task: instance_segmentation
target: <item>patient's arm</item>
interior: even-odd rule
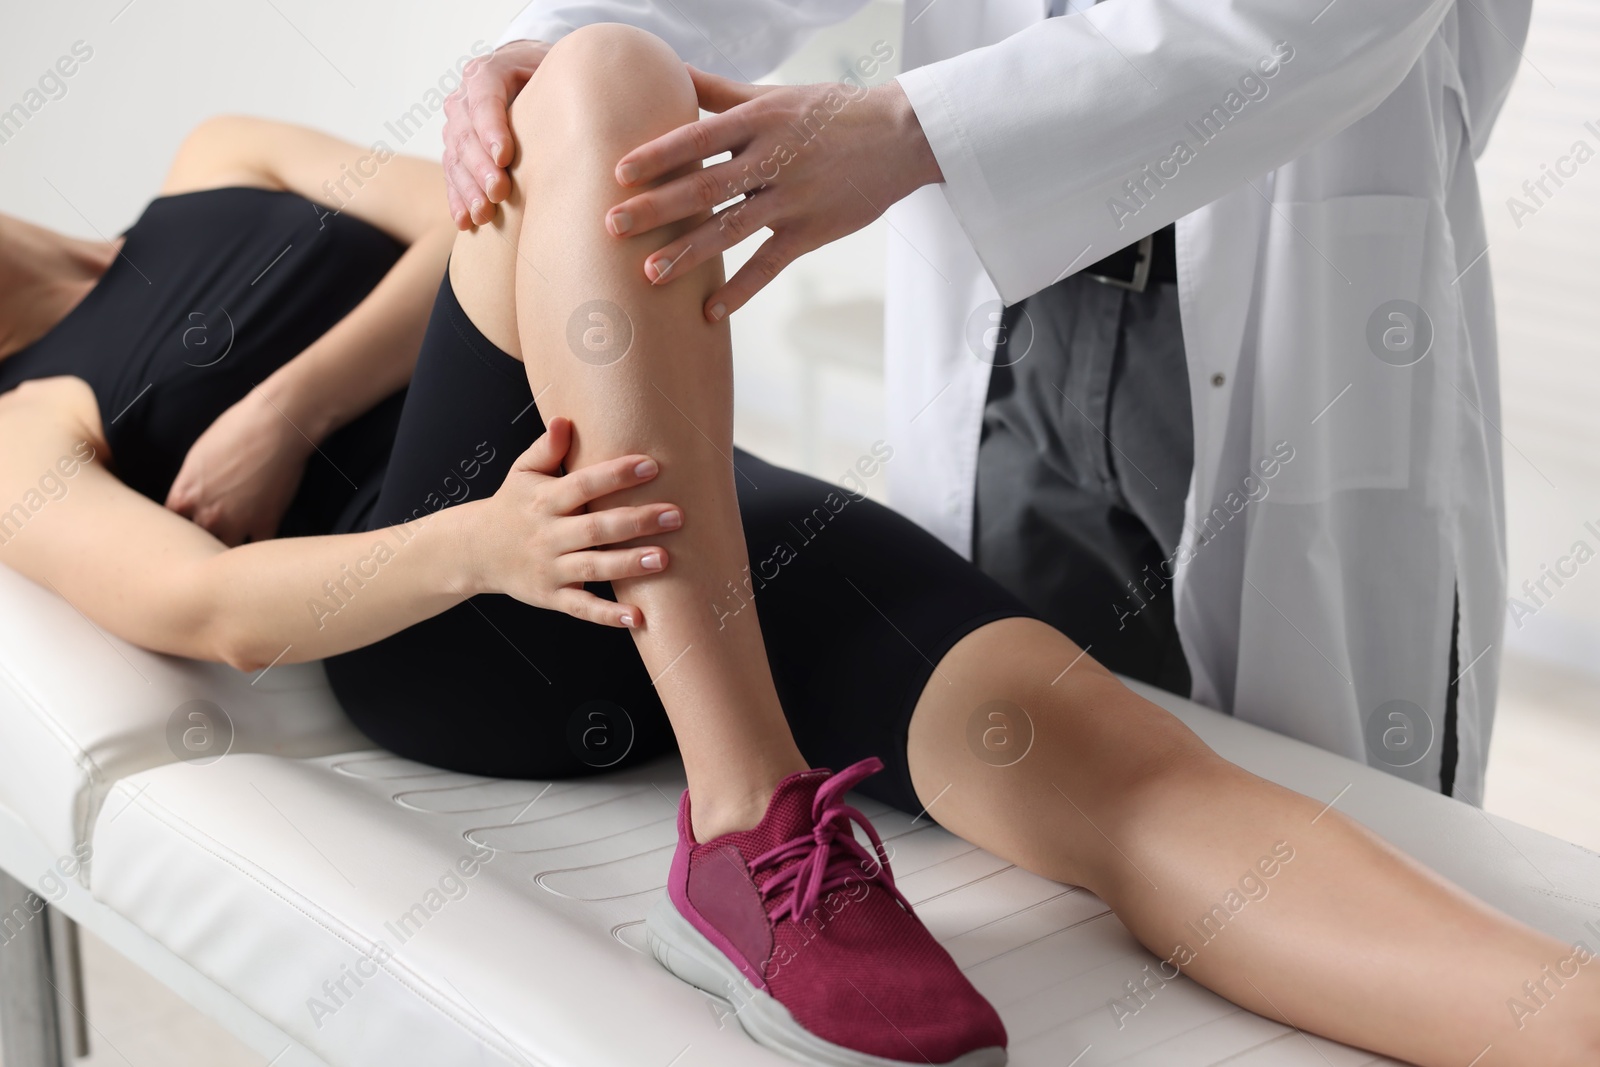
[[[162,191],[169,194],[239,184],[285,189],[317,202],[323,217],[341,210],[381,228],[409,248],[381,282],[345,318],[230,409],[193,445],[168,494],[167,505],[230,544],[272,537],[297,488],[307,457],[332,433],[405,385],[411,375],[437,287],[449,254],[453,226],[439,203],[440,168],[429,161],[385,154],[382,164],[373,152],[308,129],[259,119],[223,117],[202,122],[180,148]]]
[[[161,191],[166,194],[237,184],[284,189],[320,204],[327,213],[345,212],[383,230],[410,249],[368,298],[298,359],[267,380],[284,410],[312,437],[329,432],[367,410],[408,381],[449,250],[454,227],[438,196],[444,180],[438,163],[384,152],[385,163],[372,151],[304,127],[255,118],[224,116],[207,120],[194,130],[177,153]]]
[[[453,231],[441,225],[409,248],[377,286],[344,318],[221,415],[192,445],[167,494],[166,505],[230,545],[273,537],[300,483],[306,461],[328,436],[407,384],[413,371],[433,299],[444,270]]]
[[[403,244],[413,244],[437,224],[452,225],[438,198],[443,175],[437,162],[384,152],[385,162],[374,151],[307,128],[266,119],[241,116],[217,116],[198,124],[179,147],[160,192],[164,195],[235,185],[285,189],[322,205],[327,212],[347,212],[382,229]]]
[[[614,625],[630,605],[609,603],[583,590],[582,581],[634,577],[664,567],[667,553],[653,545],[588,551],[660,530],[659,517],[673,506],[654,504],[582,513],[589,501],[652,480],[655,472],[635,470],[647,457],[634,454],[553,477],[570,446],[571,423],[553,419],[549,432],[518,460],[499,492],[396,526],[364,533],[267,541],[228,549],[212,535],[123,485],[105,465],[107,453],[94,394],[79,378],[52,378],[25,383],[0,397],[0,562],[55,590],[97,626],[143,647],[177,655],[227,662],[240,669],[321,658],[371,643],[483,592],[502,592],[531,604]]]

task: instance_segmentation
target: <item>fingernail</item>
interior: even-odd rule
[[[727,311],[725,304],[720,302],[713,305],[710,310],[710,316],[713,321],[719,321],[726,315]]]
[[[682,516],[680,511],[672,510],[661,514],[658,520],[659,525],[665,529],[674,529],[679,528],[682,524]]]
[[[486,172],[483,181],[483,185],[486,192],[498,179],[498,172]]]
[[[632,227],[633,221],[630,214],[626,212],[614,212],[609,219],[611,231],[615,235],[620,236],[626,233]]]
[[[660,555],[656,553],[651,553],[641,557],[641,565],[644,569],[653,571],[662,569],[663,564]]]
[[[665,257],[661,257],[650,261],[647,265],[647,269],[653,281],[658,282],[662,280],[670,270],[673,262]]]
[[[658,471],[658,465],[653,459],[646,459],[638,464],[634,469],[635,476],[642,479],[653,477]]]
[[[617,171],[617,176],[620,183],[625,184],[630,184],[638,180],[639,174],[636,164],[626,163],[618,166]]]
[[[620,616],[620,620],[625,627],[632,628],[636,625],[633,617],[630,613],[625,613]]]
[[[470,214],[475,218],[479,215],[483,208],[484,204],[483,200],[479,199],[473,199],[470,209]]]
[[[501,159],[502,145],[500,142],[493,142],[490,147],[490,154],[493,160],[497,162]]]

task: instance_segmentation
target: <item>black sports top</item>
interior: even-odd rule
[[[163,502],[190,446],[215,417],[330,328],[360,302],[398,259],[405,247],[376,227],[346,214],[334,215],[294,193],[247,187],[225,187],[156,198],[127,232],[123,249],[89,294],[42,338],[0,362],[0,393],[28,380],[63,375],[84,379],[97,399],[114,470],[125,483],[156,502]]]

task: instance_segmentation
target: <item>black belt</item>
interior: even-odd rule
[[[1084,268],[1080,273],[1102,283],[1143,292],[1150,282],[1177,282],[1174,226],[1169,224],[1156,232]]]

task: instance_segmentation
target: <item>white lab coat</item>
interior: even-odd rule
[[[1460,600],[1455,796],[1479,803],[1496,688],[1505,576],[1497,359],[1486,243],[1474,168],[1515,70],[1532,0],[1306,0],[1109,0],[1090,10],[1045,21],[1047,0],[908,0],[900,78],[946,177],[891,208],[886,348],[894,505],[970,556],[977,444],[989,366],[971,350],[998,298],[1011,304],[1175,219],[1181,312],[1194,412],[1194,468],[1171,588],[1150,575],[1137,595],[1172,595],[1199,702],[1438,788],[1443,760],[1453,598]],[[503,38],[555,39],[579,24],[617,20],[652,29],[695,65],[747,80],[766,74],[818,27],[851,14],[862,0],[534,0]],[[1390,300],[1420,305],[1432,322],[1432,349],[1408,367],[1406,320],[1387,317]],[[1402,350],[1379,360],[1387,340]],[[1124,613],[1143,600],[1105,606]]]

